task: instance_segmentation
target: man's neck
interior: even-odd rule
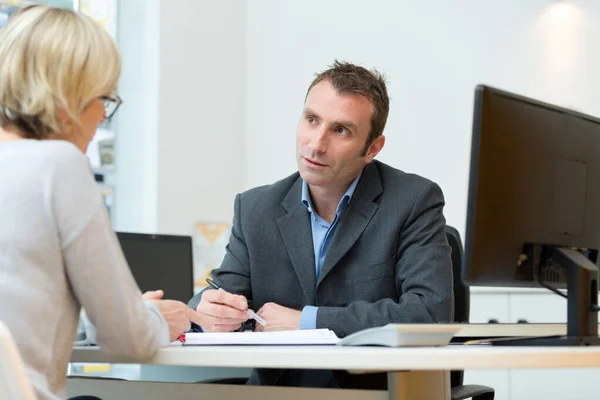
[[[350,185],[351,183],[344,186],[335,188],[327,187],[317,187],[309,185],[308,188],[312,204],[317,214],[322,218],[328,222],[331,223],[334,219],[338,204]]]

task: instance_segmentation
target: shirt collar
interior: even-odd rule
[[[354,179],[340,200],[337,207],[336,214],[343,212],[346,208],[351,200],[361,176],[363,171],[361,171]],[[308,211],[312,213],[314,208],[310,197],[307,183],[304,181],[302,181],[302,193],[301,200],[304,205]]]

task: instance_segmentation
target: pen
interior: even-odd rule
[[[259,316],[253,311],[248,308],[245,310],[248,315],[254,319],[260,324],[263,326],[266,326],[266,322]],[[206,282],[215,289],[218,290],[225,290],[215,283],[215,282],[208,278],[206,278]]]

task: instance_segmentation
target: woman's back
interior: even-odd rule
[[[40,400],[65,398],[66,373],[81,306],[96,328],[96,340],[105,353],[141,360],[152,357],[158,348],[175,339],[194,322],[200,325],[210,317],[202,318],[184,303],[172,300],[160,300],[161,290],[142,295],[129,269],[109,220],[85,153],[99,125],[112,117],[122,102],[116,91],[121,68],[120,56],[115,42],[102,27],[88,17],[66,9],[35,5],[18,10],[0,31],[0,319],[8,328],[14,337],[33,385]]]
[[[64,384],[64,375],[70,355],[78,321],[79,305],[73,296],[64,264],[61,247],[62,234],[57,224],[54,201],[65,197],[56,192],[68,180],[75,179],[73,185],[84,191],[93,191],[78,172],[86,158],[72,144],[62,141],[19,140],[0,144],[0,199],[0,292],[0,303],[10,307],[0,307],[0,319],[9,326],[28,368],[28,374],[37,390],[49,394]],[[90,219],[90,209],[83,210],[73,206],[72,218],[81,224]],[[44,376],[48,370],[62,371],[56,376],[50,376],[47,383]]]
[[[64,141],[17,140],[0,144],[0,270],[0,318],[11,330],[25,363],[29,377],[40,398],[54,399],[56,395],[64,397],[66,372],[77,327],[81,300],[90,315],[102,329],[99,333],[99,340],[112,337],[113,343],[109,344],[107,350],[142,358],[151,356],[159,345],[164,344],[168,338],[168,329],[157,313],[152,315],[141,300],[137,287],[114,240],[108,217],[85,156],[71,143]],[[120,337],[121,343],[115,343],[114,337],[118,332],[127,334]],[[140,339],[143,347],[134,345]]]

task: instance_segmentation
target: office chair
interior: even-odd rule
[[[0,399],[36,400],[36,396],[27,376],[25,370],[24,364],[17,347],[11,334],[7,327],[0,320]]]
[[[449,244],[452,250],[451,257],[453,271],[455,312],[454,313],[454,322],[461,323],[469,323],[470,299],[470,294],[469,287],[464,284],[461,279],[461,271],[464,251],[459,232],[454,228],[450,226],[446,226],[446,236]],[[493,400],[495,393],[493,388],[481,385],[463,385],[464,371],[460,370],[456,371],[451,371],[451,400],[461,400],[471,398],[474,400]]]

